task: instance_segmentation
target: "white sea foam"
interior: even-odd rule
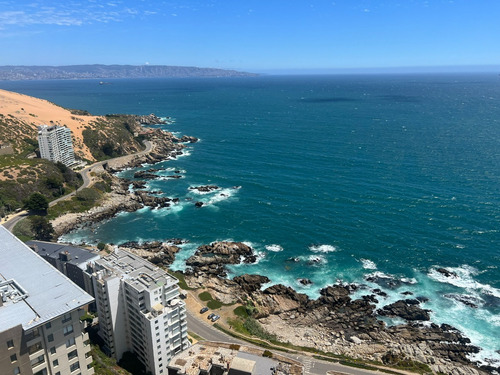
[[[328,253],[337,251],[337,249],[336,247],[332,245],[323,244],[321,245],[311,245],[309,248],[309,250],[315,252]]]
[[[468,265],[463,265],[460,267],[447,267],[446,270],[455,274],[448,277],[436,270],[440,267],[434,267],[430,269],[428,276],[433,279],[442,283],[450,284],[467,290],[480,292],[500,298],[500,290],[487,284],[483,284],[473,279],[479,272],[476,268]]]
[[[321,255],[311,255],[307,257],[308,264],[311,265],[322,265],[327,263],[327,261],[325,257]]]
[[[372,261],[367,259],[361,259],[362,265],[364,269],[368,269],[373,270],[377,269],[377,265]]]
[[[414,278],[410,278],[405,277],[401,278],[401,281],[406,284],[416,284],[419,282]]]
[[[270,244],[272,245],[267,245],[265,246],[266,250],[273,252],[279,252],[283,251],[283,247],[279,245],[275,244]]]
[[[227,189],[227,188],[219,191],[208,200],[207,204],[212,205],[219,202],[226,200],[234,196],[235,192],[237,192],[237,190],[233,189]]]

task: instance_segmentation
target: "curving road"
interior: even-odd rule
[[[310,356],[297,353],[280,353],[280,354],[301,362],[304,366],[304,375],[324,375],[328,373],[340,374],[363,375],[368,375],[381,374],[381,372],[377,372],[354,368],[316,359]],[[247,342],[230,336],[218,330],[206,321],[206,314],[202,315],[192,313],[186,308],[187,318],[187,324],[190,331],[195,333],[208,341],[223,342],[239,344],[250,346],[252,345]]]
[[[97,167],[101,167],[105,164],[111,162],[118,163],[122,162],[123,163],[130,161],[134,158],[142,156],[151,152],[153,148],[153,143],[147,140],[143,142],[146,147],[145,149],[134,154],[121,156],[116,158],[110,159],[103,161],[97,162],[85,168],[79,172],[83,179],[83,183],[77,190],[70,193],[48,203],[50,208],[59,202],[70,198],[75,196],[76,192],[88,187],[92,184],[92,180],[90,174],[91,171]],[[17,223],[21,220],[30,215],[27,211],[21,211],[3,223],[4,227],[11,232]]]

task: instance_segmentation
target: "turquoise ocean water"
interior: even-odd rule
[[[160,240],[177,237],[188,240],[172,267],[183,270],[185,261],[199,245],[218,240],[245,241],[259,253],[258,263],[231,267],[231,276],[244,273],[262,274],[316,298],[321,288],[340,281],[357,283],[384,290],[389,297],[379,298],[381,306],[406,297],[400,293],[408,291],[429,299],[423,306],[432,310],[432,321],[448,323],[458,328],[483,350],[476,358],[500,361],[500,256],[500,77],[493,75],[368,75],[363,76],[275,76],[251,78],[137,80],[114,80],[108,85],[99,85],[97,81],[0,82],[0,88],[48,99],[61,106],[89,110],[92,114],[126,113],[171,116],[176,122],[163,127],[171,131],[200,137],[199,143],[188,146],[184,156],[159,164],[172,170],[182,170],[182,180],[161,179],[148,182],[148,190],[161,190],[168,196],[181,198],[180,203],[168,209],[143,209],[133,213],[123,213],[104,223],[63,236],[60,240],[91,243]],[[222,189],[208,194],[197,194],[188,187],[206,184],[216,184]],[[447,278],[435,270],[441,266],[457,274]],[[303,287],[298,278],[309,278],[314,284]],[[194,208],[195,201],[204,201],[205,207]],[[377,283],[364,280],[369,276],[378,276]],[[121,175],[129,178],[135,171],[125,171]]]

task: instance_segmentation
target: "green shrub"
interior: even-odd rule
[[[252,335],[268,341],[275,341],[277,336],[270,334],[264,330],[257,320],[253,318],[250,317],[245,320],[243,325],[248,332]]]
[[[200,293],[198,296],[200,299],[200,300],[205,301],[209,301],[213,300],[213,299],[210,293],[205,291],[205,292]]]
[[[91,188],[84,188],[76,193],[76,198],[81,201],[86,201],[92,203],[96,202],[100,197],[100,193],[96,190]]]
[[[106,245],[105,243],[101,242],[99,242],[97,246],[98,250],[102,250],[101,251],[105,249]]]
[[[220,301],[216,300],[210,300],[209,302],[208,300],[207,307],[208,307],[213,310],[221,308],[223,304]]]
[[[241,318],[246,319],[248,316],[247,309],[244,307],[246,306],[237,306],[233,311],[235,315]]]
[[[264,350],[263,354],[262,355],[263,357],[272,358],[273,356],[272,352],[271,352],[268,350]]]

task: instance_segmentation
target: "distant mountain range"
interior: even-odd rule
[[[69,66],[0,66],[0,80],[31,80],[66,79],[100,79],[123,78],[174,78],[197,77],[236,77],[257,76],[257,74],[222,69],[179,66],[147,65],[136,66],[132,65],[71,65]]]

